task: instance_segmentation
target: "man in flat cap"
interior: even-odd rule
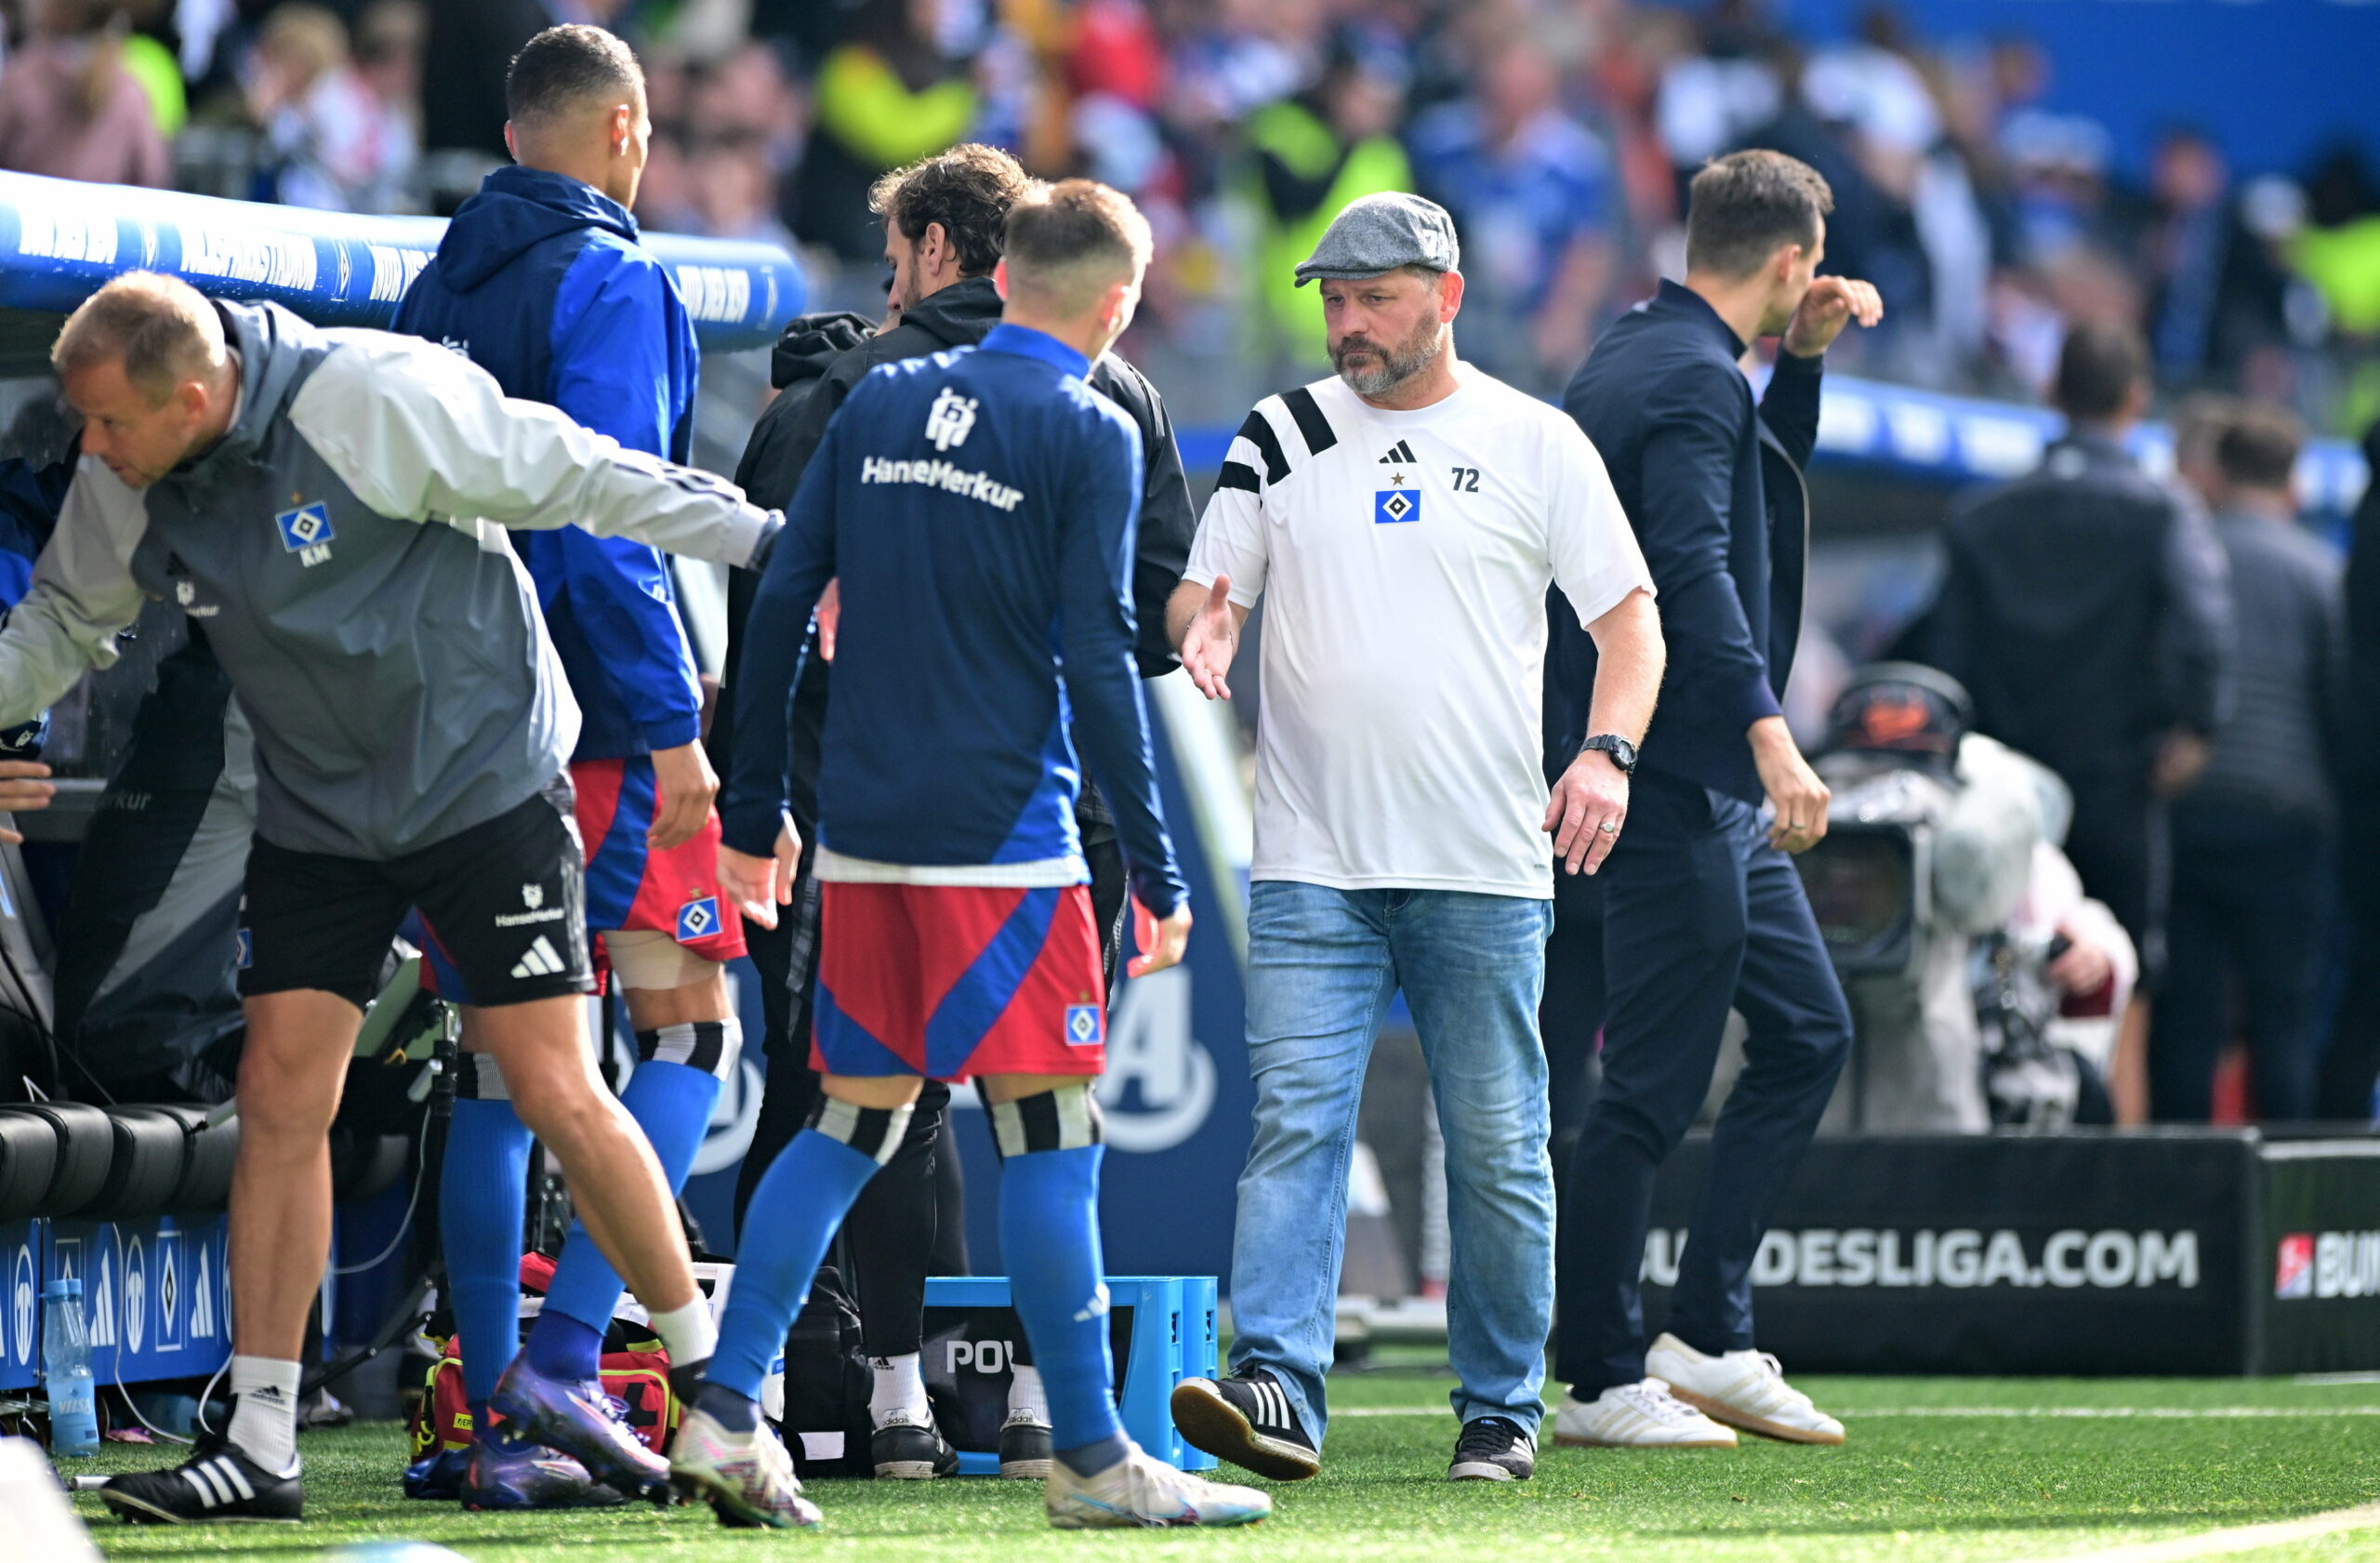
[[[1450,1477],[1509,1481],[1531,1475],[1553,1291],[1554,1188],[1547,1153],[1547,1075],[1536,1023],[1555,871],[1594,874],[1624,823],[1634,748],[1650,719],[1664,658],[1649,576],[1599,456],[1570,418],[1457,360],[1451,329],[1464,297],[1456,234],[1442,207],[1393,192],[1355,201],[1330,226],[1295,280],[1319,281],[1334,377],[1260,402],[1236,436],[1167,617],[1186,669],[1210,698],[1225,698],[1240,627],[1260,595],[1266,597],[1247,986],[1248,1047],[1256,1091],[1254,1144],[1239,1185],[1232,1292],[1236,1328],[1229,1377],[1185,1380],[1172,1397],[1176,1423],[1196,1446],[1277,1480],[1318,1470],[1351,1154],[1367,1058],[1388,1004],[1402,990],[1431,1068],[1447,1150],[1452,1252],[1448,1306],[1459,1435]],[[1591,742],[1549,791],[1538,757],[1548,586],[1558,583],[1601,655]]]

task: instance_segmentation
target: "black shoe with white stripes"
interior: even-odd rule
[[[170,1469],[117,1476],[99,1490],[101,1500],[123,1520],[136,1524],[176,1524],[239,1522],[296,1522],[302,1518],[302,1478],[298,1471],[278,1477],[263,1469],[219,1434],[210,1433],[200,1439],[188,1462]]]
[[[1448,1474],[1450,1480],[1514,1481],[1529,1479],[1533,1476],[1535,1446],[1529,1435],[1512,1420],[1501,1416],[1487,1416],[1474,1419],[1462,1426]]]
[[[959,1464],[958,1454],[943,1437],[930,1418],[920,1424],[902,1414],[874,1428],[871,1439],[871,1455],[875,1475],[880,1479],[932,1479],[958,1475]]]
[[[1170,1404],[1177,1428],[1192,1446],[1272,1479],[1287,1481],[1308,1479],[1319,1471],[1319,1454],[1275,1376],[1264,1369],[1247,1369],[1223,1379],[1187,1378],[1175,1386]]]

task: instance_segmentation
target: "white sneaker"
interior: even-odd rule
[[[1091,1477],[1078,1477],[1061,1459],[1053,1462],[1045,1491],[1045,1507],[1051,1527],[1059,1529],[1233,1527],[1257,1523],[1271,1514],[1272,1499],[1261,1490],[1209,1481],[1176,1469],[1148,1455],[1134,1444],[1124,1460]]]
[[[1612,1448],[1735,1448],[1738,1444],[1737,1434],[1673,1397],[1662,1381],[1650,1377],[1639,1383],[1606,1388],[1592,1403],[1567,1395],[1554,1418],[1554,1441],[1561,1446]]]
[[[1664,1331],[1651,1346],[1646,1358],[1647,1373],[1668,1384],[1675,1397],[1726,1424],[1780,1440],[1811,1444],[1843,1444],[1846,1436],[1841,1422],[1817,1410],[1808,1397],[1787,1384],[1775,1356],[1749,1349],[1707,1356]]]
[[[763,1424],[751,1433],[733,1434],[698,1408],[687,1411],[670,1449],[671,1484],[687,1498],[708,1502],[721,1524],[733,1528],[813,1529],[822,1523],[822,1512],[804,1496],[788,1454],[775,1435]]]

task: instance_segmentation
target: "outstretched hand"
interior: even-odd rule
[[[1863,327],[1873,327],[1881,322],[1884,311],[1877,289],[1869,283],[1838,276],[1824,276],[1815,279],[1797,308],[1782,338],[1783,351],[1800,358],[1821,354],[1854,319]]]
[[[1180,645],[1181,661],[1195,683],[1210,699],[1231,699],[1226,677],[1236,655],[1239,625],[1236,612],[1230,601],[1230,576],[1217,576],[1192,619]]]

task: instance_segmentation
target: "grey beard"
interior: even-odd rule
[[[1343,382],[1360,396],[1382,397],[1429,368],[1442,352],[1447,336],[1442,328],[1432,332],[1426,343],[1417,351],[1402,353],[1388,350],[1380,354],[1383,361],[1378,367],[1365,370],[1349,369],[1343,363],[1335,365]]]

